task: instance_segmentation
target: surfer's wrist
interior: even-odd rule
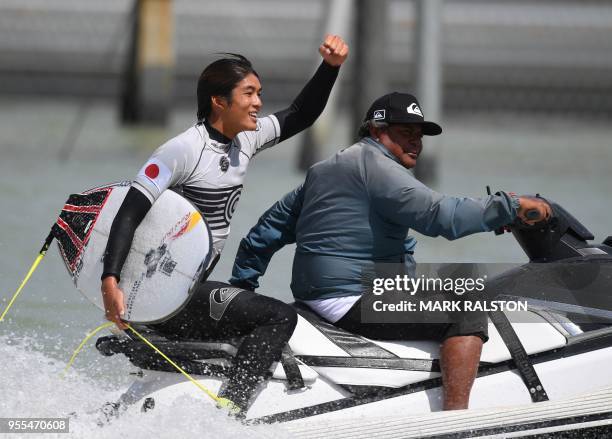
[[[113,273],[103,273],[102,277],[101,275],[101,280],[103,284],[108,284],[115,285],[116,286],[119,282],[119,276]]]

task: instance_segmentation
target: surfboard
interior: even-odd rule
[[[212,236],[209,228],[199,212],[189,201],[173,191],[166,190],[155,202],[135,232],[131,248],[122,270],[119,286],[124,291],[125,320],[134,323],[156,323],[166,320],[179,311],[187,302],[193,287],[210,262],[212,255]],[[94,188],[79,194],[72,194],[66,203],[53,230],[57,240],[60,253],[77,289],[98,308],[104,310],[100,288],[103,269],[103,257],[113,221],[132,183],[125,181]]]

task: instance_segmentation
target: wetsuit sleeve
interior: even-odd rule
[[[251,229],[246,237],[241,240],[232,271],[231,284],[249,290],[254,290],[259,287],[258,280],[265,272],[273,255],[285,245],[296,242],[296,224],[301,210],[303,199],[302,185],[286,195],[263,214],[256,225]]]
[[[379,169],[378,175],[372,177],[368,183],[368,188],[372,203],[378,213],[393,222],[407,226],[427,236],[442,236],[451,240],[475,233],[489,231],[512,222],[517,216],[518,201],[504,192],[482,198],[455,197],[441,194],[427,187],[414,178],[408,171],[391,166],[383,175]]]
[[[245,131],[238,134],[237,138],[242,150],[248,153],[250,157],[267,148],[289,138],[312,125],[324,109],[339,72],[339,67],[332,66],[323,61],[315,73],[289,107],[266,117],[259,118],[257,122],[257,129],[253,131]]]
[[[312,125],[324,109],[339,72],[339,66],[335,67],[323,61],[313,76],[298,95],[289,107],[274,114],[278,120],[281,132],[279,141],[282,141],[298,133]]]
[[[118,212],[113,221],[104,255],[104,266],[102,279],[111,275],[116,277],[119,282],[120,274],[129,252],[136,229],[150,209],[152,205],[148,198],[140,191],[131,186]]]

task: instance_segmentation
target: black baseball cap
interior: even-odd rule
[[[402,93],[395,92],[385,95],[375,100],[367,112],[364,121],[384,122],[388,124],[400,124],[409,123],[420,124],[424,135],[434,136],[441,134],[442,129],[437,123],[430,121],[426,121],[423,116],[419,103],[414,95]]]

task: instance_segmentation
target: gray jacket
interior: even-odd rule
[[[405,263],[410,270],[414,264],[413,253],[416,240],[407,234],[410,228],[428,236],[442,236],[450,240],[479,232],[489,231],[509,223],[515,219],[519,200],[503,192],[483,198],[452,197],[435,192],[420,182],[382,145],[370,138],[366,138],[309,168],[304,184],[288,194],[263,214],[258,223],[241,242],[233,269],[231,283],[253,290],[259,286],[258,279],[265,271],[273,254],[283,246],[295,242],[297,246],[293,266],[291,287],[294,297],[301,300],[308,300],[361,294],[361,272],[375,263]]]

